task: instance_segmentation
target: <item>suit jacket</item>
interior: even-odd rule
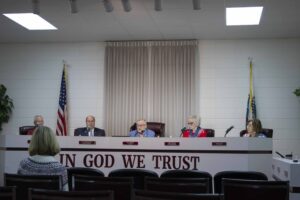
[[[78,128],[74,130],[74,136],[89,136],[89,135],[88,131],[86,127],[81,127],[83,128]],[[94,130],[94,136],[105,136],[105,130],[101,129],[95,127]]]

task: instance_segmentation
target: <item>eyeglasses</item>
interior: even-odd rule
[[[191,122],[186,123],[189,125],[193,125],[195,123]]]
[[[146,124],[137,124],[137,126],[141,127],[146,126]]]

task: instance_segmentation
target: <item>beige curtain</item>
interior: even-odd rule
[[[191,41],[151,41],[129,42],[107,42],[106,51],[106,124],[106,130],[109,135],[117,135],[124,136],[128,134],[129,128],[137,119],[142,118],[155,122],[162,122],[166,124],[166,136],[179,136],[180,130],[185,124],[186,117],[191,114],[195,113],[195,61],[197,41]]]

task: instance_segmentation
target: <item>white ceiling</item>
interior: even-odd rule
[[[300,37],[300,0],[201,0],[201,10],[192,10],[192,0],[162,0],[162,11],[158,12],[154,10],[154,0],[131,0],[132,12],[127,12],[124,11],[120,0],[111,0],[115,10],[109,14],[105,11],[102,0],[77,0],[79,13],[71,14],[69,0],[40,0],[40,15],[59,29],[55,31],[30,31],[4,17],[2,13],[32,12],[31,0],[0,0],[0,43],[34,42],[91,41],[124,40],[151,40],[186,39],[220,39],[261,38],[287,38]],[[225,6],[255,6],[260,5],[264,6],[261,22],[260,26],[250,26],[226,27],[225,22]]]

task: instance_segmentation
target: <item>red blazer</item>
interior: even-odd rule
[[[204,129],[200,129],[200,131],[197,137],[207,137],[207,133]],[[190,137],[190,130],[188,129],[184,131],[182,135],[182,137]]]

